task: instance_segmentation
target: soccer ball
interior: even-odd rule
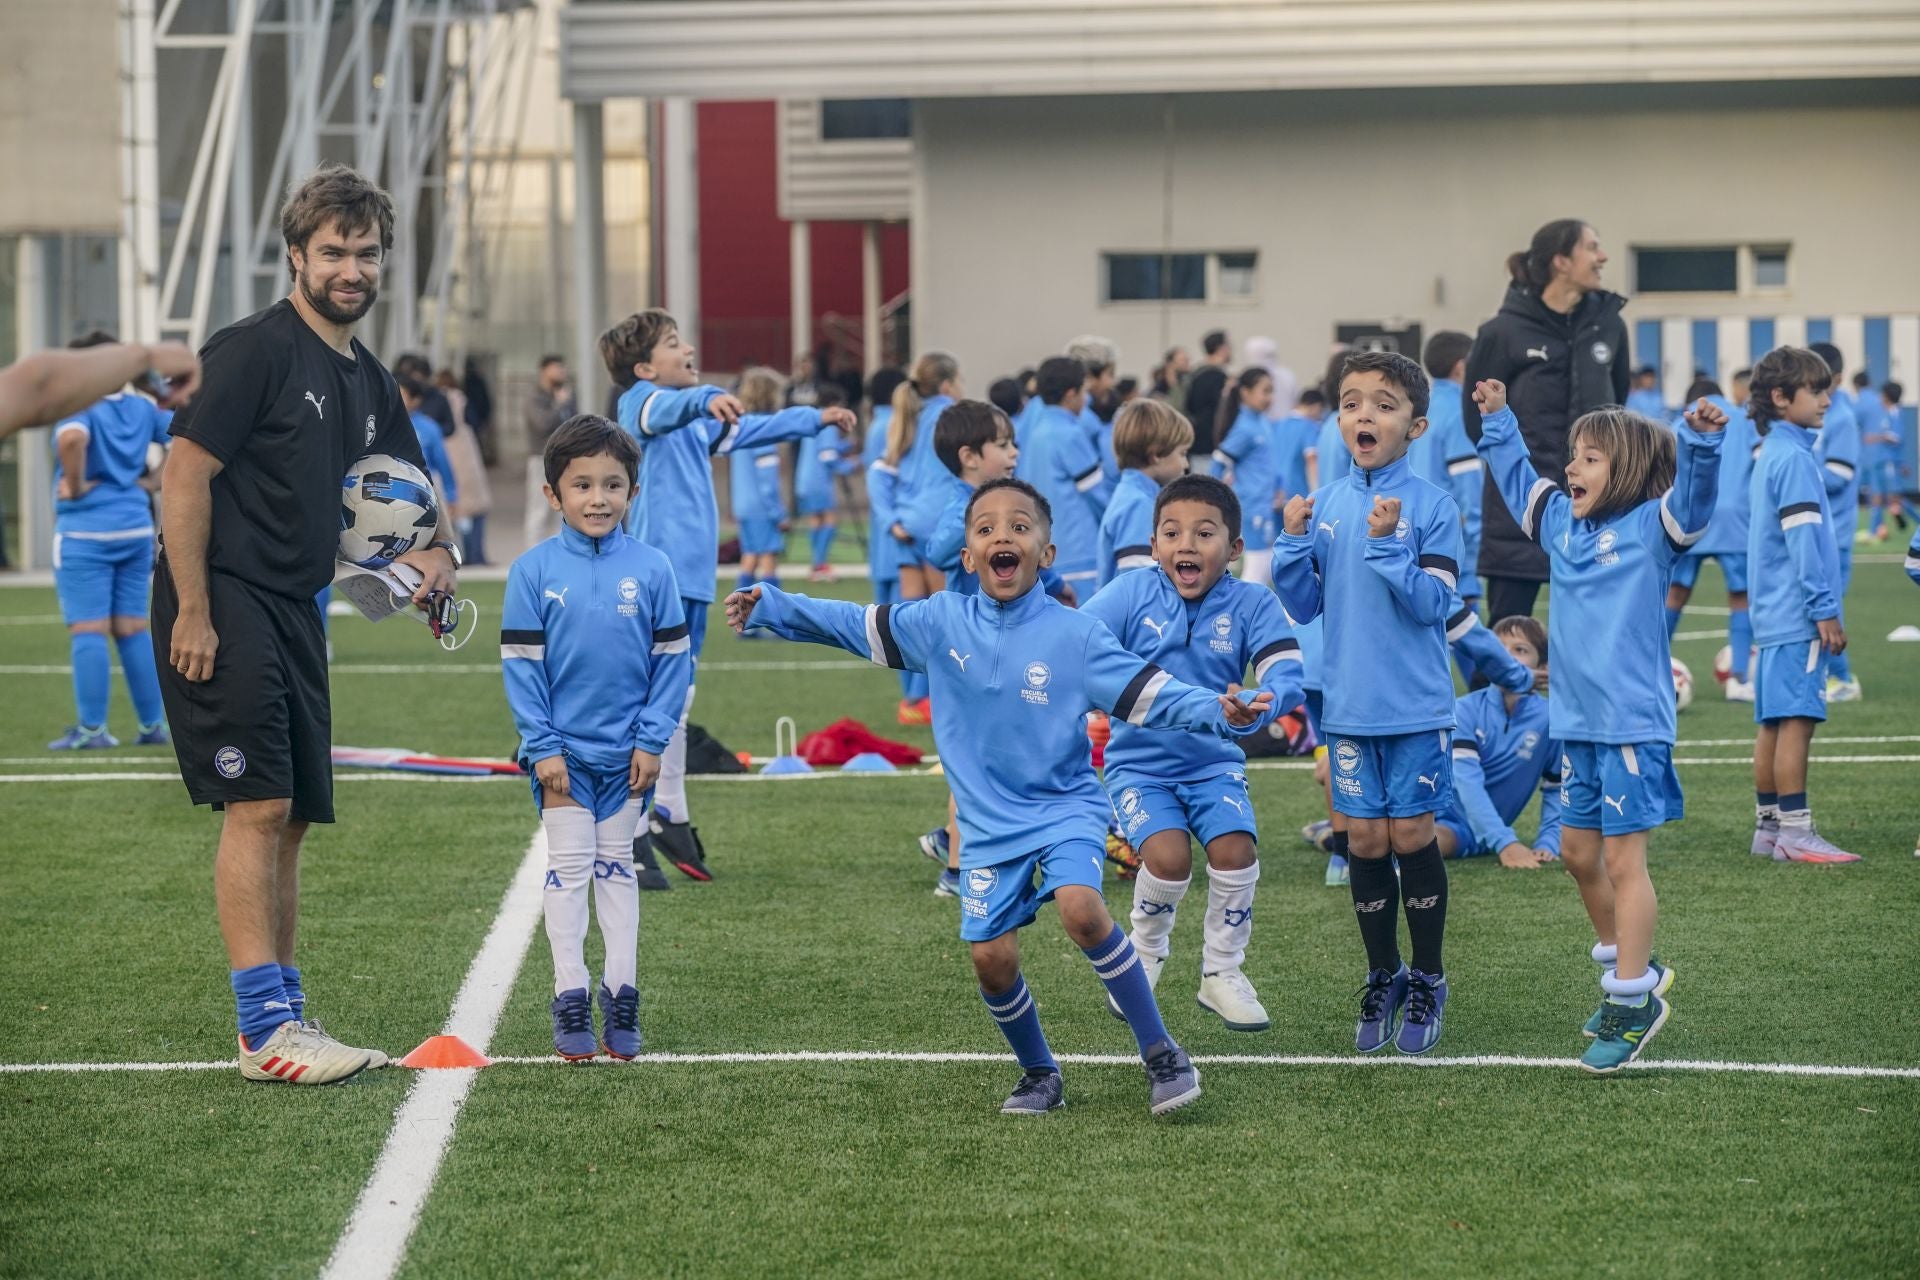
[[[1731,667],[1732,655],[1731,644],[1722,646],[1716,654],[1714,661],[1714,675],[1717,682],[1724,685],[1733,677]],[[1749,671],[1753,670],[1754,660],[1757,656],[1757,649],[1750,649]]]
[[[1683,711],[1689,707],[1693,698],[1693,679],[1689,668],[1678,657],[1670,658],[1676,701],[1676,710]]]
[[[428,477],[412,464],[388,455],[369,455],[354,463],[342,480],[341,530],[337,558],[364,568],[383,568],[430,537],[439,520],[434,491]]]

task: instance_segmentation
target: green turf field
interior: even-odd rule
[[[943,784],[931,776],[694,782],[691,799],[718,878],[643,899],[643,1025],[654,1060],[621,1067],[506,1063],[478,1072],[404,1258],[405,1275],[1395,1275],[1903,1275],[1920,1268],[1920,1078],[1660,1069],[1678,1061],[1920,1069],[1920,1025],[1909,991],[1920,902],[1920,646],[1884,642],[1895,625],[1920,622],[1920,596],[1893,558],[1857,566],[1848,619],[1866,702],[1836,706],[1815,747],[1811,794],[1821,828],[1867,861],[1838,869],[1777,865],[1748,858],[1750,708],[1721,701],[1710,671],[1723,614],[1690,612],[1676,648],[1699,682],[1678,750],[1691,816],[1655,838],[1661,952],[1675,965],[1674,1015],[1643,1068],[1604,1082],[1561,1067],[1484,1062],[1419,1068],[1350,1060],[1361,959],[1349,901],[1294,832],[1321,810],[1308,773],[1276,768],[1250,774],[1266,839],[1258,924],[1247,968],[1275,1019],[1269,1033],[1232,1034],[1195,1006],[1200,924],[1185,920],[1160,989],[1169,1026],[1194,1054],[1340,1058],[1336,1063],[1203,1062],[1207,1097],[1167,1122],[1150,1120],[1137,1065],[1067,1063],[1068,1110],[1035,1122],[995,1114],[1016,1074],[1009,1061],[687,1061],[688,1054],[1004,1052],[914,836],[943,815]],[[72,717],[64,637],[50,588],[0,589],[0,1064],[202,1063],[231,1055],[231,1007],[209,885],[215,818],[189,807],[165,749],[55,758],[43,749]],[[411,1086],[425,1074],[392,1068],[325,1090],[249,1085],[221,1070],[0,1073],[0,1275],[316,1275],[334,1250]],[[402,1053],[441,1027],[536,830],[524,782],[341,776],[338,826],[315,830],[305,863],[302,962],[312,1007],[342,1038]],[[1453,866],[1446,1056],[1572,1060],[1597,991],[1584,916],[1568,879],[1480,862]],[[335,621],[336,742],[500,757],[513,743],[493,650],[501,586],[473,584],[484,623],[469,649],[444,655],[410,622]],[[894,677],[828,649],[731,639],[714,623],[694,716],[731,748],[770,754],[777,715],[810,729],[845,714],[930,749],[928,731],[894,726]],[[1025,937],[1026,969],[1057,1052],[1124,1057],[1133,1045],[1049,911]],[[488,1052],[544,1059],[551,969],[536,932]],[[132,729],[117,678],[112,728]],[[1694,600],[1724,603],[1711,569]],[[1108,899],[1123,916],[1130,889],[1110,878]]]

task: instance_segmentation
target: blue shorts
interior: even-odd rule
[[[832,490],[796,492],[796,505],[799,513],[805,515],[833,512],[836,508],[835,496]]]
[[[785,536],[779,529],[777,520],[753,518],[747,518],[739,521],[739,540],[742,554],[778,554],[785,549]]]
[[[596,822],[606,821],[621,811],[632,797],[628,786],[629,770],[625,767],[611,771],[597,771],[589,768],[570,756],[564,756],[568,773],[570,798],[592,814]],[[537,812],[543,808],[543,790],[529,767],[529,779]],[[649,792],[640,797],[643,807],[650,797]]]
[[[1620,745],[1570,741],[1563,743],[1562,774],[1562,827],[1601,831],[1606,837],[1649,830],[1684,817],[1684,798],[1672,761],[1672,747],[1665,743],[1649,743]]]
[[[988,941],[1032,923],[1041,904],[1052,899],[1060,887],[1078,885],[1100,892],[1104,873],[1104,847],[1090,838],[1072,838],[995,865],[961,869],[961,939],[970,942]]]
[[[1817,721],[1827,720],[1826,683],[1830,657],[1817,638],[1760,648],[1753,676],[1755,721],[1762,724],[1784,718],[1806,718]]]
[[[55,585],[64,620],[68,625],[116,617],[147,618],[154,561],[154,541],[151,534],[105,540],[56,532],[52,546]]]
[[[707,615],[710,602],[694,600],[682,597],[681,601],[684,617],[689,630],[690,651],[693,661],[697,664],[703,649],[707,625]]]
[[[1271,510],[1264,512],[1254,511],[1252,500],[1244,500],[1242,506],[1245,513],[1242,529],[1246,551],[1271,551],[1274,546],[1276,531],[1276,522],[1274,514]]]
[[[1683,555],[1675,562],[1670,575],[1671,584],[1690,590],[1694,587],[1704,562],[1710,558],[1720,563],[1727,591],[1743,593],[1748,590],[1748,557],[1746,553],[1703,553]]]
[[[1243,767],[1230,765],[1199,781],[1169,782],[1123,772],[1110,772],[1105,781],[1127,841],[1138,847],[1150,837],[1164,831],[1190,832],[1205,846],[1218,837],[1241,831],[1257,839],[1257,828]]]
[[[1896,496],[1901,492],[1899,484],[1899,464],[1892,460],[1882,460],[1868,465],[1862,470],[1862,482],[1864,491],[1871,496],[1879,497]]]
[[[1446,814],[1436,816],[1436,827],[1445,829],[1452,833],[1456,846],[1456,857],[1467,857],[1483,855],[1495,851],[1481,843],[1464,816],[1456,809],[1450,809]]]
[[[1332,804],[1337,812],[1355,818],[1409,817],[1446,812],[1452,801],[1450,732],[1444,728],[1397,735],[1364,736],[1335,733],[1329,741]]]

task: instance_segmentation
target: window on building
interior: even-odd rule
[[[822,100],[820,104],[820,128],[822,141],[890,139],[907,139],[911,137],[911,121],[910,100],[903,98],[874,99]]]
[[[1639,248],[1635,250],[1635,290],[1639,293],[1738,293],[1738,249],[1734,247],[1707,248]]]
[[[1782,289],[1788,286],[1788,251],[1786,247],[1766,247],[1753,249],[1753,286],[1757,289]]]
[[[1144,253],[1110,252],[1102,254],[1104,303],[1188,301],[1196,302],[1246,300],[1255,297],[1257,254],[1250,251],[1210,253],[1202,252]]]

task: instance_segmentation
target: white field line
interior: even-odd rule
[[[323,1280],[386,1280],[398,1269],[455,1128],[459,1112],[472,1087],[477,1068],[420,1071],[397,1112],[382,1152],[322,1273]],[[541,885],[548,859],[544,830],[535,834],[453,1002],[443,1033],[458,1036],[484,1054],[505,1008],[542,911]]]
[[[501,669],[497,661],[492,663],[334,663],[328,670],[334,675],[499,675]],[[872,663],[855,660],[790,661],[774,660],[721,660],[701,661],[700,668],[703,672],[755,671],[766,672],[877,670]],[[0,676],[71,676],[71,665],[51,664],[0,664]],[[121,669],[114,663],[112,670],[117,674]]]
[[[1707,630],[1685,631],[1676,632],[1670,639],[1676,642],[1716,639],[1728,636],[1728,630]]]
[[[709,1064],[736,1065],[815,1063],[860,1064],[1013,1064],[1007,1053],[912,1051],[773,1051],[767,1052],[647,1053],[629,1063],[597,1058],[591,1064],[565,1062],[551,1055],[498,1057],[492,1060],[495,1066],[568,1067],[579,1069],[630,1070],[655,1065]],[[1433,1057],[1332,1055],[1202,1054],[1192,1058],[1197,1064],[1218,1066],[1470,1068],[1569,1069],[1580,1065],[1573,1057],[1551,1058],[1493,1054]],[[1920,1067],[1652,1059],[1634,1063],[1628,1070],[1647,1072],[1687,1072],[1822,1077],[1920,1079]],[[0,1073],[73,1073],[232,1070],[228,1062],[0,1064]],[[1063,1064],[1097,1066],[1140,1066],[1136,1055],[1056,1054]],[[457,1076],[470,1081],[473,1069],[425,1072],[421,1080]],[[334,1272],[341,1257],[337,1249],[329,1273]]]
[[[64,623],[63,615],[45,614],[43,615],[16,615],[0,617],[0,626],[50,626]]]

